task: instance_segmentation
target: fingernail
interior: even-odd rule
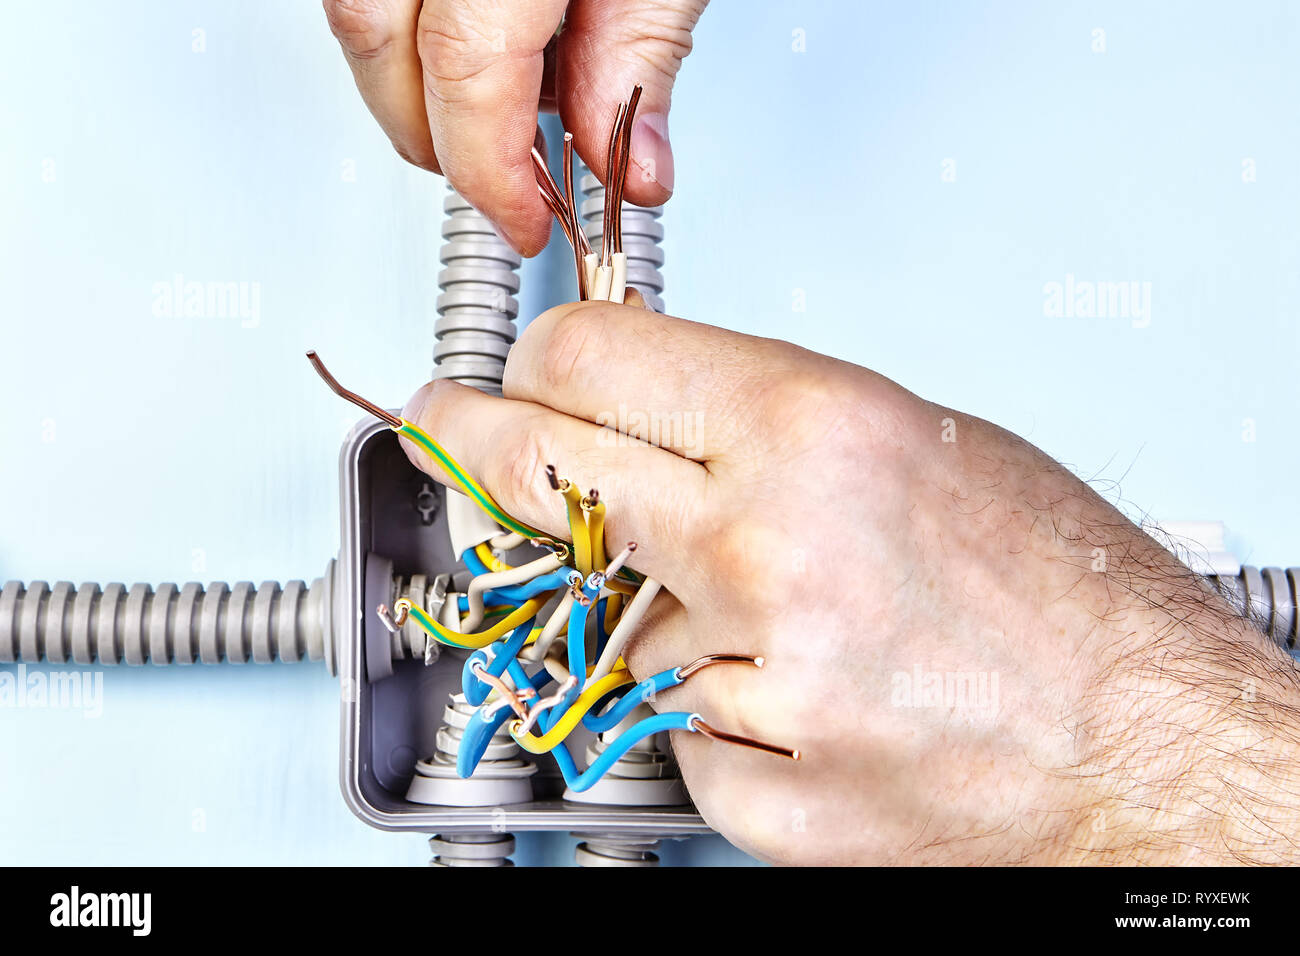
[[[674,182],[674,163],[668,132],[668,119],[665,113],[650,113],[638,116],[633,129],[631,140],[632,159],[637,169],[629,173],[641,176],[644,182],[655,182],[671,193]]]

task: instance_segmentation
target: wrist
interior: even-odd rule
[[[1167,566],[1161,557],[1158,565],[1144,564],[1145,587],[1113,621],[1114,640],[1082,695],[1080,731],[1087,743],[1071,775],[1087,794],[1062,862],[1098,864],[1160,864],[1297,863],[1300,808],[1300,682],[1294,661],[1268,638],[1237,615],[1194,574],[1170,558]]]

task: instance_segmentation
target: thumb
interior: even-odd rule
[[[602,182],[609,185],[609,171],[606,166],[609,137],[619,104],[627,100],[635,84],[643,87],[632,131],[631,154],[625,185],[624,199],[646,207],[664,203],[673,191],[674,165],[668,133],[668,115],[674,82],[681,63],[692,48],[691,33],[708,0],[574,0],[569,6],[559,44],[556,78],[558,106],[565,128],[573,133],[575,149]]]

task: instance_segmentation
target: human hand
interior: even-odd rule
[[[465,199],[496,225],[508,242],[526,256],[543,249],[550,235],[550,214],[539,195],[529,153],[535,142],[538,109],[558,110],[566,129],[573,133],[575,150],[607,186],[606,146],[616,107],[638,83],[644,88],[631,139],[631,157],[624,198],[647,207],[663,203],[672,192],[674,168],[667,123],[673,83],[706,0],[537,0],[525,4],[492,0],[324,0],[331,29],[340,42],[366,104],[405,160],[444,175]]]
[[[549,462],[583,488],[598,487],[607,506],[606,540],[639,542],[634,565],[665,585],[624,656],[637,679],[717,651],[764,655],[764,669],[710,667],[653,702],[657,709],[697,712],[716,726],[801,750],[797,763],[678,732],[672,742],[690,792],[705,819],[741,848],[769,860],[791,863],[987,863],[1295,861],[1294,829],[1300,696],[1293,663],[1159,546],[1067,470],[1025,441],[989,423],[931,404],[871,371],[794,347],[614,304],[589,302],[552,309],[529,325],[509,355],[502,400],[443,380],[417,392],[403,414],[433,435],[517,518],[557,536],[565,530],[563,507],[543,476]],[[437,478],[442,472],[409,446],[413,461]]]

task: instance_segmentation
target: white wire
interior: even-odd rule
[[[627,258],[626,253],[613,253],[612,260],[612,277],[608,300],[612,302],[622,303],[626,292],[627,264]]]

